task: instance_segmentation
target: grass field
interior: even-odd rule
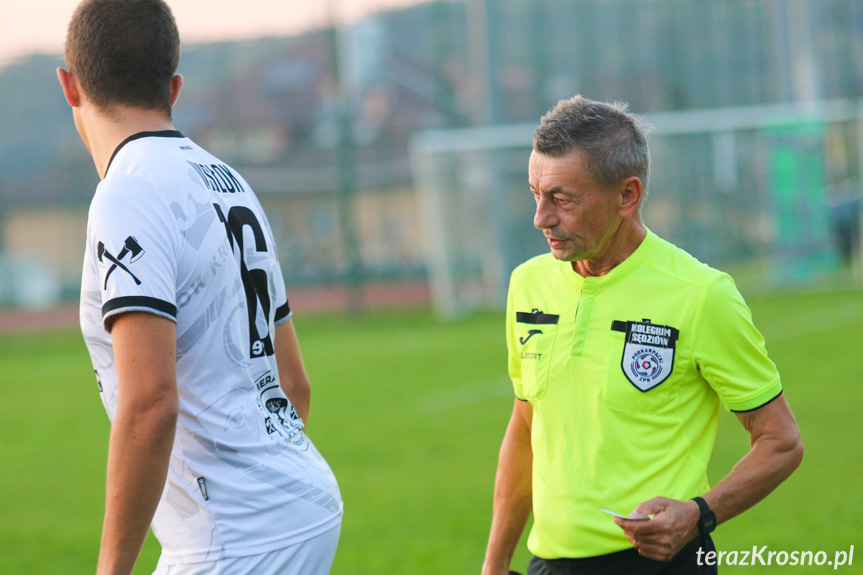
[[[439,323],[427,311],[388,312],[353,321],[330,316],[298,317],[296,323],[314,390],[309,432],[338,476],[346,506],[341,543],[333,574],[478,574],[486,541],[497,452],[513,401],[505,373],[502,314],[479,314],[459,323]],[[108,427],[86,351],[77,330],[0,336],[0,574],[93,573],[98,550]],[[774,550],[823,550],[829,554],[856,545],[855,565],[839,572],[863,573],[863,416],[863,351],[863,291],[824,294],[789,294],[749,300],[780,373],[803,434],[806,454],[802,468],[772,496],[756,508],[719,528],[715,536],[719,548],[740,550],[765,545]],[[724,413],[710,474],[713,482],[721,478],[748,448],[748,438],[733,415]],[[135,573],[150,574],[160,551],[152,537],[147,543]],[[759,567],[755,572],[810,574],[832,567]],[[529,556],[522,542],[514,567],[524,569]],[[747,572],[740,567],[723,569],[723,573]]]

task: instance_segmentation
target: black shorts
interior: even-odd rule
[[[706,548],[702,537],[698,537],[683,548],[674,558],[667,562],[661,562],[643,557],[634,548],[599,556],[575,559],[553,559],[549,560],[535,557],[531,560],[527,570],[528,575],[714,575],[718,573],[716,565],[709,566],[705,564],[699,565],[697,553],[699,549],[703,549],[700,562],[705,563],[705,553],[716,550],[712,540],[708,536]]]

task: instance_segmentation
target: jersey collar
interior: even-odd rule
[[[146,131],[137,133],[130,136],[120,143],[114,151],[111,156],[105,171],[106,177],[114,159],[120,150],[126,145],[132,141],[148,137],[182,138],[184,137],[178,130],[163,130],[161,131]]]
[[[559,261],[560,269],[565,276],[580,289],[587,290],[597,290],[602,289],[626,277],[639,268],[649,259],[659,245],[660,239],[645,226],[646,236],[632,254],[606,274],[599,276],[584,277],[574,271],[570,261]]]

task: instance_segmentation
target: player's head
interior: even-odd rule
[[[642,182],[643,196],[647,196],[650,158],[648,147],[648,127],[639,117],[629,113],[627,104],[595,102],[577,95],[569,100],[562,100],[542,118],[534,136],[533,147],[536,152],[548,157],[559,158],[567,155],[575,149],[581,151],[585,162],[587,175],[602,187],[611,187],[631,177],[638,177]]]
[[[170,8],[163,0],[83,0],[74,13],[67,31],[65,57],[68,68],[91,103],[103,112],[110,113],[113,107],[118,105],[147,110],[160,110],[170,117],[172,105],[171,83],[178,65],[180,56],[180,43],[178,30]]]

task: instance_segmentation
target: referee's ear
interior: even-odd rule
[[[67,102],[71,107],[76,108],[80,106],[81,100],[81,96],[78,84],[76,78],[68,71],[60,67],[57,70],[58,79]]]
[[[171,107],[173,108],[177,101],[182,87],[184,82],[182,75],[176,74],[172,77],[169,88],[170,92],[170,99]]]
[[[643,186],[640,178],[634,176],[626,179],[622,182],[620,192],[620,200],[619,213],[624,219],[629,217],[638,211],[643,195]]]

